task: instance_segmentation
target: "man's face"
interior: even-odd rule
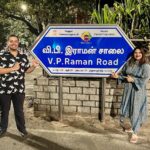
[[[15,37],[12,36],[11,38],[10,36],[7,42],[8,48],[11,50],[17,50],[18,46],[19,46],[19,42],[18,38],[14,36]]]

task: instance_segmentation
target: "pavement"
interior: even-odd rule
[[[26,123],[27,129],[29,133],[28,137],[22,138],[16,128],[14,118],[13,111],[12,107],[10,111],[9,122],[9,127],[6,136],[0,138],[0,150],[150,150],[150,118],[148,121],[141,129],[139,133],[139,139],[137,144],[133,144],[129,143],[129,135],[123,131],[119,124],[118,117],[112,118],[109,116],[105,116],[104,122],[100,122],[100,121],[93,118],[85,117],[84,118],[77,115],[71,116],[70,117],[64,116],[63,121],[56,121],[49,118],[45,116],[41,117],[34,117],[33,108],[27,108],[28,100],[25,103],[25,109]]]

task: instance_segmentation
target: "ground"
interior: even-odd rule
[[[25,101],[25,109],[26,123],[28,128],[33,128],[33,125],[35,129],[44,129],[48,130],[54,127],[55,124],[55,129],[60,130],[67,130],[67,128],[74,130],[74,128],[78,129],[79,130],[84,130],[91,133],[105,133],[109,132],[113,134],[114,133],[121,134],[125,134],[119,122],[119,116],[112,118],[111,116],[107,115],[105,115],[105,118],[103,122],[100,122],[100,120],[96,120],[95,118],[89,117],[82,117],[78,115],[68,116],[64,115],[64,117],[62,121],[56,121],[54,117],[52,119],[48,117],[43,115],[42,117],[36,117],[34,116],[33,107],[29,108],[28,107],[28,101]],[[141,128],[140,132],[139,130],[139,135],[142,137],[140,138],[147,137],[147,139],[150,143],[150,139],[148,139],[148,138],[150,131],[150,118]]]

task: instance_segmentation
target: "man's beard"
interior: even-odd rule
[[[9,46],[9,50],[12,51],[17,51],[17,49],[15,48],[10,48]]]

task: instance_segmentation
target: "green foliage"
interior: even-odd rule
[[[2,49],[5,45],[8,32],[9,34],[9,29],[8,29],[10,24],[4,19],[6,18],[3,18],[0,14],[0,49]]]
[[[96,23],[103,24],[103,23],[108,24],[117,24],[123,28],[123,29],[130,38],[142,38],[146,36],[148,38],[150,38],[150,0],[124,0],[124,3],[122,3],[114,2],[113,7],[114,8],[109,8],[106,4],[102,10],[97,12],[96,13],[95,9],[92,15],[92,21]]]

